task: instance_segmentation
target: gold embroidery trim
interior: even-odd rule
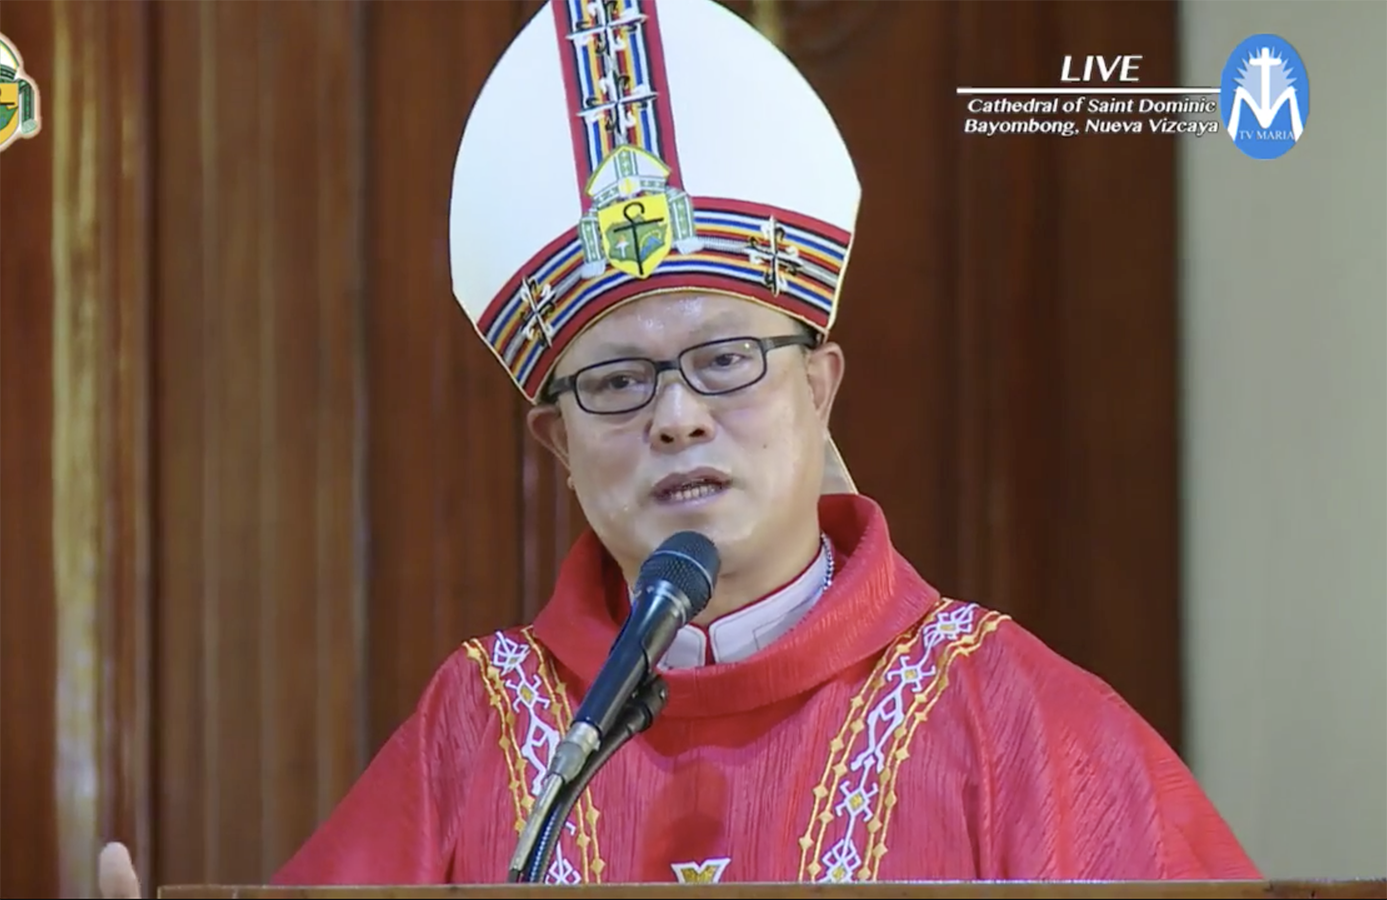
[[[813,790],[814,801],[807,831],[800,839],[801,853],[800,880],[818,875],[821,870],[819,862],[823,854],[822,842],[828,827],[834,819],[832,809],[834,788],[848,771],[847,758],[857,737],[866,727],[864,711],[872,708],[868,701],[874,699],[877,692],[886,686],[885,674],[889,667],[910,650],[926,627],[939,614],[936,608],[918,629],[899,639],[889,652],[883,654],[865,683],[850,703],[848,713],[839,731],[830,742],[828,758],[819,783]],[[852,732],[851,739],[844,739],[848,731]]]
[[[992,610],[983,614],[971,632],[962,634],[952,642],[938,648],[937,675],[925,689],[917,693],[908,713],[904,736],[898,728],[886,757],[886,762],[880,781],[880,828],[874,832],[869,828],[863,868],[867,870],[864,880],[876,881],[882,858],[888,850],[886,837],[892,813],[897,804],[896,784],[900,766],[909,757],[909,750],[917,730],[928,718],[935,705],[949,685],[950,666],[957,659],[968,656],[980,648],[984,640],[1008,617]]]
[[[923,652],[917,665],[936,669],[934,675],[912,695],[899,725],[893,730],[882,755],[884,759],[878,778],[873,811],[865,826],[867,837],[855,877],[873,880],[886,852],[885,835],[891,812],[897,801],[895,786],[899,766],[909,755],[909,747],[918,728],[929,716],[949,682],[948,671],[954,659],[972,654],[1008,615],[978,608],[971,628]],[[862,688],[853,698],[842,726],[829,745],[829,753],[821,780],[813,791],[813,803],[808,828],[799,841],[801,848],[800,880],[814,880],[822,872],[823,844],[829,828],[835,822],[833,807],[837,789],[849,771],[848,758],[858,748],[858,739],[868,728],[868,718],[889,686],[886,676],[896,665],[922,646],[930,629],[944,613],[954,613],[967,605],[946,599],[937,605],[919,626],[900,638],[880,659]]]
[[[600,814],[591,798],[591,790],[585,790],[574,805],[574,813],[577,819],[575,842],[581,855],[584,882],[600,883],[601,874],[605,867],[605,861],[601,858],[597,835],[597,825]],[[559,679],[549,656],[534,638],[532,628],[527,626],[520,630],[536,659],[542,661],[537,668],[537,674],[543,686],[555,703],[555,713],[562,733],[574,716],[565,685]]]
[[[533,803],[529,788],[528,765],[521,752],[522,739],[518,727],[519,722],[504,675],[494,663],[486,639],[472,639],[463,644],[467,656],[478,666],[489,702],[500,718],[499,744],[506,764],[516,817],[515,828],[517,833],[523,830],[525,818]],[[517,669],[523,674],[533,660],[533,673],[553,704],[554,720],[550,724],[562,735],[563,723],[570,721],[573,714],[565,686],[557,676],[548,654],[534,638],[532,627],[520,628],[519,645],[528,649],[527,658]],[[576,833],[573,840],[579,851],[579,868],[581,880],[587,883],[599,883],[606,864],[600,855],[596,827],[600,815],[591,799],[590,792],[586,790],[575,805]],[[560,843],[564,842],[566,835],[560,835]]]
[[[466,654],[478,667],[488,700],[500,719],[499,742],[509,778],[509,787],[515,806],[515,829],[518,834],[523,829],[526,807],[524,802],[529,796],[524,775],[525,764],[516,737],[516,714],[508,699],[502,675],[492,662],[490,653],[482,638],[466,641],[463,646]]]

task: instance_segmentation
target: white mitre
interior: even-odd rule
[[[691,289],[727,294],[770,305],[826,335],[834,322],[858,211],[860,187],[851,156],[827,108],[792,63],[754,28],[714,0],[549,0],[509,47],[484,85],[467,122],[455,168],[450,221],[451,263],[455,298],[526,398],[535,403],[565,348],[583,329],[617,306],[653,293]],[[830,438],[825,492],[855,491]]]

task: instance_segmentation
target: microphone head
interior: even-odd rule
[[[682,592],[691,603],[690,620],[702,612],[710,601],[720,569],[720,558],[716,546],[704,535],[691,531],[681,531],[666,539],[643,563],[638,582],[647,584],[657,581],[665,581]]]

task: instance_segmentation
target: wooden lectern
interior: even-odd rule
[[[240,898],[246,900],[316,900],[320,898],[383,898],[424,898],[428,900],[470,900],[474,898],[551,898],[567,900],[588,900],[665,898],[689,900],[732,900],[739,897],[760,900],[905,900],[909,898],[935,898],[953,900],[960,898],[1014,898],[1020,900],[1082,900],[1089,898],[1212,900],[1262,900],[1266,898],[1319,898],[1323,900],[1387,900],[1387,879],[1330,881],[1098,882],[878,882],[866,884],[658,884],[584,885],[568,887],[511,884],[478,886],[301,888],[223,885],[171,886],[160,889],[158,896],[167,900],[190,898]]]

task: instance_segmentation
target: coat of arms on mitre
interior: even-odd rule
[[[648,278],[672,249],[682,253],[694,252],[702,246],[696,235],[692,204],[684,191],[668,185],[670,169],[657,157],[637,146],[619,145],[595,170],[585,188],[591,204],[578,225],[584,253],[583,277],[590,278],[601,275],[609,265],[636,278]]]

